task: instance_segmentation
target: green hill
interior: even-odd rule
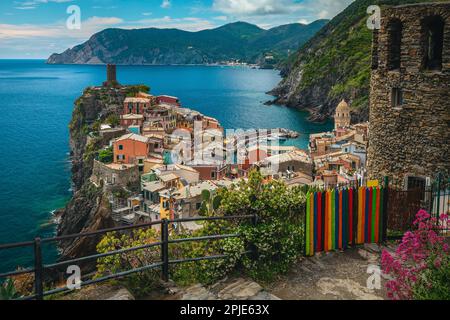
[[[334,18],[313,37],[301,47],[297,54],[293,55],[284,63],[282,70],[283,80],[271,93],[278,97],[274,102],[313,111],[313,119],[322,120],[333,115],[337,104],[344,98],[352,104],[354,121],[368,120],[368,101],[369,93],[372,32],[366,26],[368,15],[366,11],[369,5],[395,5],[420,2],[428,2],[423,0],[357,0]]]
[[[134,65],[145,64],[201,64],[216,63],[224,61],[239,60],[243,62],[265,64],[265,57],[269,55],[274,57],[272,64],[277,63],[287,57],[289,53],[295,51],[327,23],[327,20],[319,20],[308,25],[298,24],[291,24],[267,30],[262,29],[255,25],[243,22],[228,24],[218,28],[196,32],[191,32],[175,29],[162,29],[152,28],[128,30],[120,29],[106,29],[94,35],[86,42],[60,54],[54,54],[48,59],[48,63],[58,64],[71,63],[77,64],[102,63],[130,64]]]

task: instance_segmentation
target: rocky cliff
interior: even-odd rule
[[[92,173],[93,163],[97,151],[107,144],[97,133],[99,124],[103,122],[113,121],[122,108],[124,99],[130,92],[142,89],[149,89],[144,87],[129,86],[116,88],[87,88],[81,97],[76,100],[70,126],[70,142],[72,162],[72,178],[74,193],[72,198],[65,208],[58,213],[61,219],[57,229],[58,237],[83,232],[88,232],[113,227],[114,223],[111,217],[111,209],[107,196],[102,190],[91,183],[89,179]],[[82,239],[65,241],[60,243],[60,248],[62,252],[62,259],[77,257],[95,252],[95,246],[98,241],[98,237],[88,237]]]
[[[368,18],[367,9],[370,5],[381,5],[383,15],[383,6],[419,2],[428,2],[424,0],[356,0],[341,13],[334,18],[313,37],[294,55],[285,63],[282,69],[283,80],[271,93],[278,98],[273,102],[312,111],[312,120],[323,120],[334,115],[336,106],[342,99],[346,99],[352,107],[352,118],[354,122],[368,121],[368,105],[371,59],[372,32],[367,28],[366,23]]]
[[[328,20],[319,20],[307,25],[297,23],[276,27],[269,30],[262,29],[255,25],[242,22],[233,23],[218,28],[196,32],[191,32],[175,29],[162,29],[152,28],[128,30],[120,29],[106,29],[94,35],[86,42],[62,53],[50,56],[47,62],[51,64],[99,64],[110,63],[128,65],[163,65],[186,64],[204,64],[219,63],[224,61],[237,60],[250,63],[257,63],[261,65],[274,64],[286,58],[290,52],[293,52],[315,34],[322,26],[326,24]]]

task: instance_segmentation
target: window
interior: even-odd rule
[[[444,22],[442,18],[438,16],[433,16],[427,18],[423,20],[422,25],[422,36],[424,57],[423,61],[423,65],[425,69],[430,70],[442,70],[442,55],[443,49],[444,27]]]
[[[140,104],[138,103],[137,102],[136,113],[139,114]]]
[[[419,177],[409,176],[407,182],[407,189],[410,190],[414,190],[418,189],[421,190],[425,190],[426,183],[426,179],[421,177]]]
[[[214,179],[216,178],[216,173],[217,172],[213,171],[211,173],[211,178]]]
[[[402,31],[402,24],[400,20],[396,19],[390,22],[388,26],[388,70],[395,70],[400,69],[401,63],[401,53]]]
[[[164,201],[163,204],[163,208],[165,209],[169,209],[170,208],[169,203],[169,201]]]
[[[378,69],[379,61],[378,53],[378,49],[379,35],[378,30],[374,30],[373,34],[372,45],[372,57],[371,66],[372,70],[374,70]]]
[[[123,145],[119,145],[119,150],[123,150]]]
[[[398,88],[393,88],[392,91],[391,95],[391,99],[392,107],[401,107],[403,104],[403,94],[402,89]]]
[[[412,193],[415,197],[419,197],[421,201],[425,200],[426,196],[426,179],[422,177],[409,176],[407,179],[407,191],[413,191],[413,193]]]
[[[129,113],[132,113],[133,108],[133,104],[131,103],[128,104]]]

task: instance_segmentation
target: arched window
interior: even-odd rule
[[[390,21],[388,25],[388,70],[394,70],[399,69],[401,64],[401,53],[402,31],[402,24],[399,19],[395,19]]]
[[[422,28],[423,58],[423,67],[428,70],[442,70],[442,55],[443,49],[444,27],[444,20],[439,16],[432,16],[425,18],[422,22]]]

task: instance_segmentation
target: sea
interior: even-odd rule
[[[102,83],[106,76],[106,66],[94,65],[47,65],[44,60],[0,60],[0,244],[32,240],[36,237],[52,237],[55,233],[55,225],[51,222],[54,210],[63,207],[71,197],[69,142],[68,124],[71,118],[74,100],[81,95],[84,88]],[[199,66],[117,66],[118,81],[123,84],[145,84],[150,86],[152,95],[166,94],[178,97],[184,106],[218,119],[225,129],[259,129],[284,128],[300,132],[300,138],[286,142],[303,149],[307,149],[309,134],[331,130],[332,122],[320,124],[307,122],[308,113],[281,106],[263,104],[273,98],[265,93],[277,85],[281,79],[277,70],[262,70],[245,67]],[[0,250],[0,272],[10,271],[19,266],[26,267],[33,264],[32,247],[25,249]],[[48,263],[57,258],[57,251],[53,246],[44,249],[44,261]]]

